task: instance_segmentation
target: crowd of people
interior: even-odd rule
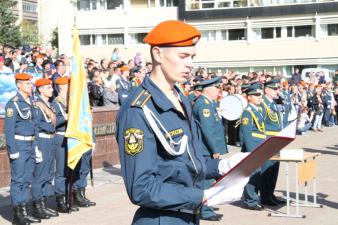
[[[204,153],[200,153],[211,162],[213,167],[218,166],[222,158],[228,152],[227,144],[242,146],[243,152],[249,152],[266,138],[286,126],[293,120],[298,119],[297,131],[298,135],[305,135],[310,129],[314,132],[323,132],[322,125],[329,127],[338,125],[337,117],[338,87],[338,69],[331,81],[327,80],[322,76],[307,83],[302,80],[298,70],[287,80],[282,73],[260,72],[250,72],[244,75],[231,71],[221,74],[213,73],[202,67],[183,73],[185,79],[170,81],[169,71],[163,63],[160,52],[170,55],[169,49],[155,47],[158,43],[149,38],[148,43],[152,46],[153,62],[144,62],[140,53],[136,53],[135,57],[126,61],[120,58],[118,49],[114,50],[110,59],[103,59],[98,62],[89,58],[84,59],[91,106],[119,106],[126,111],[126,115],[119,115],[118,120],[120,131],[117,135],[120,148],[121,163],[133,166],[138,166],[142,169],[157,172],[138,164],[137,157],[149,161],[152,156],[142,152],[144,144],[159,148],[154,142],[143,140],[144,132],[152,132],[146,124],[141,124],[145,119],[136,108],[142,108],[145,114],[144,105],[148,105],[157,123],[164,118],[161,113],[168,111],[167,118],[175,118],[182,127],[174,127],[175,121],[163,121],[163,126],[172,128],[165,130],[165,138],[172,137],[171,143],[184,145],[182,139],[178,140],[189,129],[188,124],[183,123],[185,117],[191,118],[190,112],[198,122],[202,136]],[[64,54],[55,58],[52,48],[12,48],[8,46],[0,46],[0,73],[14,73],[19,93],[6,104],[5,132],[12,172],[11,193],[14,210],[14,224],[29,224],[58,215],[58,212],[68,212],[69,208],[66,204],[67,175],[65,171],[65,133],[67,121],[67,88],[71,75],[69,58]],[[251,177],[243,192],[243,201],[246,209],[261,210],[263,205],[276,205],[285,203],[272,194],[276,183],[279,164],[264,164],[261,171],[256,171]],[[218,105],[224,97],[235,94],[244,96],[250,106],[244,110],[242,117],[235,121],[228,121],[220,116]],[[88,173],[89,157],[83,157],[79,167],[73,195],[74,205],[70,210],[77,211],[77,206],[86,207],[96,205],[85,197],[85,180]],[[155,202],[155,196],[145,196],[141,191],[138,198],[147,198],[136,216],[135,221],[148,213],[162,214],[163,212],[147,211],[147,201],[154,201],[150,207],[158,207],[162,204],[184,200],[174,195],[166,202]],[[223,215],[215,213],[216,208],[204,204],[201,210],[201,219],[220,221]],[[46,200],[50,193],[53,178],[55,181],[55,192],[57,203],[57,212],[48,208]],[[190,143],[185,142],[189,156],[183,160],[192,159],[191,170],[205,170],[204,165],[195,165],[193,158],[200,162],[200,157],[189,152]],[[137,181],[127,179],[136,171],[124,167],[123,174],[128,192]],[[196,174],[196,178],[206,191],[220,174],[214,174],[204,180]],[[26,193],[32,184],[33,204],[33,217],[27,215],[26,206],[29,198]],[[163,84],[165,77],[170,84],[175,85],[169,93],[160,92],[154,84]],[[160,153],[160,158],[182,157],[175,150],[171,151],[165,148],[165,156]],[[36,88],[35,93],[36,107],[32,109],[32,80]],[[196,124],[189,120],[191,132],[188,136],[195,136]],[[190,207],[200,207],[200,193],[196,191],[196,202]],[[169,165],[163,162],[161,172],[170,170]],[[196,33],[187,46],[192,47],[195,43],[193,38],[200,37]],[[186,211],[193,214],[195,210],[177,209],[179,213]],[[180,93],[186,96],[189,102],[179,98]],[[34,126],[39,126],[39,132],[35,135]],[[247,131],[258,140],[247,137]],[[169,111],[171,102],[176,111]],[[125,117],[135,109],[136,114],[130,114],[130,118]],[[35,156],[35,162],[31,161],[30,154]],[[203,193],[203,200],[207,200],[207,193]],[[191,57],[194,52],[183,52]],[[44,147],[55,145],[55,150]],[[183,47],[175,42],[173,47]],[[149,95],[154,97],[149,105]],[[260,179],[260,189],[256,186]],[[258,198],[258,188],[262,193]],[[190,147],[195,148],[194,144],[195,140]],[[193,200],[184,199],[188,202]]]

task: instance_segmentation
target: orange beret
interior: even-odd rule
[[[38,58],[44,59],[44,55],[40,54],[39,54],[35,56],[35,59],[39,59]]]
[[[322,85],[321,84],[317,84],[316,87],[317,88],[322,88]]]
[[[307,83],[303,80],[301,80],[300,83],[300,85],[305,86],[306,84]]]
[[[285,88],[288,84],[288,81],[286,80],[282,82],[282,84]]]
[[[55,80],[55,84],[60,85],[69,84],[69,80],[70,81],[68,77],[59,77]]]
[[[18,74],[14,74],[16,75],[14,76],[16,80],[29,80],[33,77],[25,73],[16,73]]]
[[[128,66],[123,66],[119,69],[122,71],[129,71],[130,70]]]
[[[193,46],[197,43],[201,36],[201,33],[194,27],[181,21],[169,20],[160,23],[151,30],[144,39],[144,42],[152,46],[169,46],[178,47],[189,46]]]
[[[50,79],[44,78],[40,78],[42,79],[38,79],[35,83],[34,85],[37,87],[39,87],[45,85],[51,84],[52,81]]]

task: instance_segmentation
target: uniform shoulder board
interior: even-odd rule
[[[131,105],[132,106],[139,107],[141,108],[148,102],[151,97],[151,95],[147,90],[143,89],[141,91],[134,100]]]
[[[14,96],[11,100],[13,102],[17,102],[18,100],[18,96]]]

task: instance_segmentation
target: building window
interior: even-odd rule
[[[276,27],[275,30],[275,37],[277,38],[281,38],[281,27]]]
[[[273,39],[274,37],[274,28],[262,28],[261,31],[261,38],[264,39]]]
[[[177,7],[179,3],[179,1],[177,0],[160,0],[160,6],[163,7]]]
[[[122,34],[108,34],[108,45],[111,45],[124,44],[124,35]]]
[[[77,2],[78,10],[83,11],[89,11],[90,9],[90,4],[91,6],[90,2],[92,1],[88,0],[80,0]]]
[[[293,37],[293,27],[292,26],[288,26],[287,29],[287,37]]]
[[[107,10],[113,10],[117,8],[119,8],[123,6],[123,0],[106,0],[107,4]]]
[[[329,24],[327,25],[328,31],[328,36],[338,36],[338,24]]]
[[[22,10],[25,12],[33,13],[37,13],[37,5],[35,3],[31,3],[25,2],[22,4]]]
[[[201,40],[206,42],[215,41],[216,39],[216,31],[214,30],[208,30],[204,31],[201,31]]]
[[[79,35],[79,37],[81,45],[90,45],[91,44],[90,41],[90,36],[92,35]]]
[[[245,30],[246,29],[231,29],[229,30],[228,31],[228,39],[229,41],[234,40],[244,40],[246,39]]]
[[[306,37],[313,36],[312,33],[312,26],[295,26],[295,37]]]
[[[143,40],[147,34],[148,33],[133,33],[135,34],[130,34],[130,44],[143,44],[144,42]]]

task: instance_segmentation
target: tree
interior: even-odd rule
[[[0,44],[7,44],[13,46],[17,46],[21,45],[21,40],[20,27],[15,24],[17,20],[16,16],[12,14],[12,8],[18,3],[12,0],[1,0],[0,9]]]
[[[37,24],[32,23],[27,20],[23,20],[21,25],[22,33],[21,31],[21,36],[22,44],[27,45],[35,45],[39,44],[39,40],[38,33],[39,35]]]
[[[57,27],[53,30],[52,37],[52,38],[50,42],[53,48],[56,49],[56,50],[58,54],[59,45],[58,36],[59,38],[58,33],[58,29]]]

